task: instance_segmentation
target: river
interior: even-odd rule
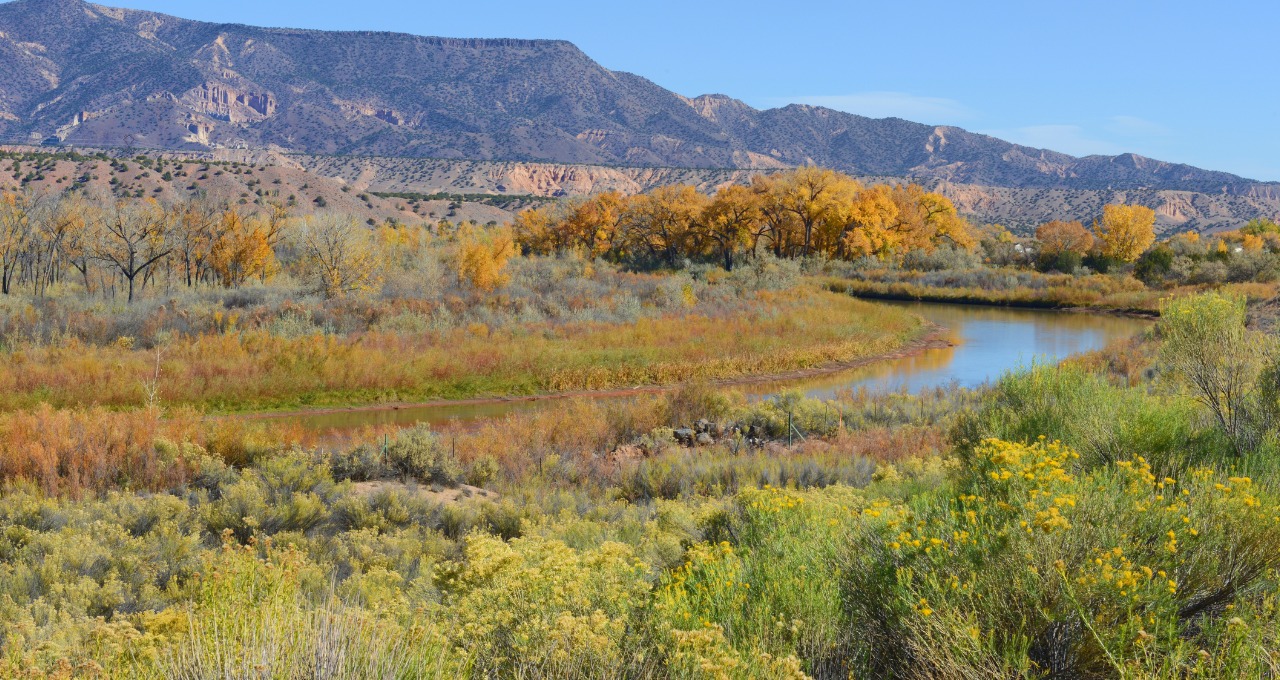
[[[800,390],[813,397],[832,398],[839,391],[853,389],[876,391],[906,390],[911,391],[950,385],[972,388],[994,379],[1011,370],[1036,362],[1053,363],[1074,354],[1097,350],[1114,341],[1132,336],[1151,326],[1149,320],[1124,316],[1042,310],[916,302],[881,302],[905,308],[944,328],[955,346],[928,350],[908,357],[886,360],[846,371],[798,380],[753,383],[736,388],[752,398],[765,398],[785,390]],[[287,417],[309,431],[347,431],[375,425],[427,423],[435,427],[464,425],[511,414],[555,407],[557,399],[452,404],[397,408],[336,410]],[[626,396],[610,396],[614,399],[631,398]]]

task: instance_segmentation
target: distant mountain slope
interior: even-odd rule
[[[490,161],[459,161],[381,157],[347,157],[292,155],[277,160],[319,176],[336,179],[361,191],[433,194],[438,192],[562,196],[570,196],[612,190],[628,194],[647,191],[662,184],[685,183],[709,192],[723,185],[748,181],[751,170],[587,166],[568,164]],[[1260,215],[1280,215],[1280,186],[1258,184],[1255,192],[1239,195],[1153,188],[1084,188],[1009,187],[953,182],[921,175],[916,181],[951,198],[962,213],[981,223],[1000,223],[1023,232],[1051,219],[1077,219],[1088,222],[1100,215],[1104,204],[1115,202],[1140,203],[1155,208],[1160,232],[1190,229],[1200,231],[1235,228]],[[896,181],[894,177],[858,175],[865,183]]]
[[[685,98],[638,76],[604,69],[568,42],[434,38],[391,33],[307,31],[197,22],[149,12],[109,8],[76,0],[15,0],[0,7],[0,141],[183,150],[268,148],[291,153],[679,168],[770,168],[816,163],[860,175],[904,177],[953,185],[1094,192],[1191,192],[1192,225],[1214,226],[1221,211],[1205,202],[1230,203],[1230,221],[1280,213],[1280,184],[1254,182],[1231,175],[1131,155],[1077,157],[1013,144],[953,127],[937,127],[896,119],[872,119],[818,107],[795,105],[761,111],[721,94]]]

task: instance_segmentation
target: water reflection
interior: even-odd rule
[[[973,387],[999,377],[1002,373],[1034,363],[1050,363],[1074,354],[1095,350],[1142,331],[1151,323],[1147,320],[1094,314],[927,303],[882,302],[906,308],[948,329],[955,346],[925,351],[917,355],[873,364],[859,369],[807,379],[753,384],[739,388],[751,398],[764,398],[786,390],[798,389],[813,397],[833,398],[839,391],[865,389],[871,391],[913,391],[949,385]],[[412,408],[343,411],[292,418],[304,428],[312,431],[351,430],[370,425],[411,425],[422,421],[437,427],[467,423],[557,406],[558,400],[512,401],[482,404],[458,404]]]
[[[1144,319],[1079,313],[920,303],[888,303],[901,305],[950,330],[956,347],[928,351],[920,355],[896,361],[876,364],[840,375],[841,380],[827,379],[822,386],[803,387],[811,396],[830,397],[838,390],[864,388],[871,391],[900,390],[914,391],[953,384],[973,388],[1012,370],[1036,363],[1054,363],[1071,355],[1100,349],[1113,341],[1132,336],[1151,323]]]

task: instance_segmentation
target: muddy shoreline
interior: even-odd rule
[[[962,306],[986,307],[1108,315],[1154,320],[1159,318],[1159,311],[1141,308],[1077,305],[1041,299],[1019,300],[995,300],[972,296],[950,296],[943,294],[932,295],[927,293],[916,295],[866,290],[858,291],[838,288],[837,285],[826,285],[827,290],[872,302],[916,302]]]

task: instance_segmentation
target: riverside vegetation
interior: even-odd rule
[[[1025,241],[966,224],[936,198],[912,187],[871,189],[845,184],[836,202],[814,199],[814,184],[847,178],[805,171],[765,178],[733,199],[772,211],[784,199],[827,206],[808,223],[790,208],[756,242],[700,240],[717,200],[665,193],[702,206],[673,216],[661,193],[607,209],[610,197],[538,207],[510,231],[473,225],[357,225],[331,215],[291,219],[284,210],[105,202],[88,197],[10,197],[5,220],[19,214],[17,269],[6,268],[0,445],[0,677],[339,678],[1267,677],[1280,662],[1280,467],[1280,366],[1275,339],[1246,326],[1248,296],[1266,293],[1274,229],[1260,223],[1239,234],[1156,244],[1140,210],[1108,210],[1095,233],[1114,235],[1111,253],[1086,245],[1080,264],[1045,255],[1055,237],[1077,249],[1083,238],[1070,224]],[[929,291],[953,289],[944,271],[1034,282],[1049,276],[1069,290],[1104,285],[1162,302],[1153,333],[1093,354],[1008,375],[981,389],[752,401],[697,381],[887,352],[924,333],[918,319],[831,291],[842,284],[932,275]],[[568,400],[559,408],[438,432],[423,426],[320,443],[285,426],[204,417],[205,410],[536,392],[652,382],[686,382],[676,391],[620,401]],[[881,235],[834,215],[861,200],[917,216],[884,223]],[[172,239],[193,212],[218,216],[188,258]],[[1240,267],[1246,257],[1261,263],[1232,287],[1177,272]],[[62,218],[72,227],[51,246],[41,233]],[[546,240],[583,232],[609,247]],[[139,224],[156,225],[143,240],[123,239]]]
[[[1280,540],[1274,340],[1245,329],[1242,299],[1211,293],[1169,301],[1153,336],[1102,353],[1006,376],[985,391],[939,390],[918,396],[849,394],[825,403],[793,396],[752,403],[697,386],[623,403],[571,402],[562,409],[490,422],[473,431],[445,434],[418,427],[392,435],[388,445],[306,450],[260,438],[250,446],[183,437],[181,425],[124,413],[87,434],[115,432],[128,463],[98,489],[84,483],[41,488],[39,470],[74,478],[82,468],[51,458],[53,429],[42,423],[29,474],[10,473],[0,507],[0,612],[7,623],[2,674],[27,677],[700,677],[705,678],[1086,676],[1097,677],[1264,677],[1275,667]],[[714,443],[682,446],[672,429],[697,420]],[[782,443],[789,421],[809,437],[791,448]],[[165,471],[168,479],[131,477],[146,469]]]

